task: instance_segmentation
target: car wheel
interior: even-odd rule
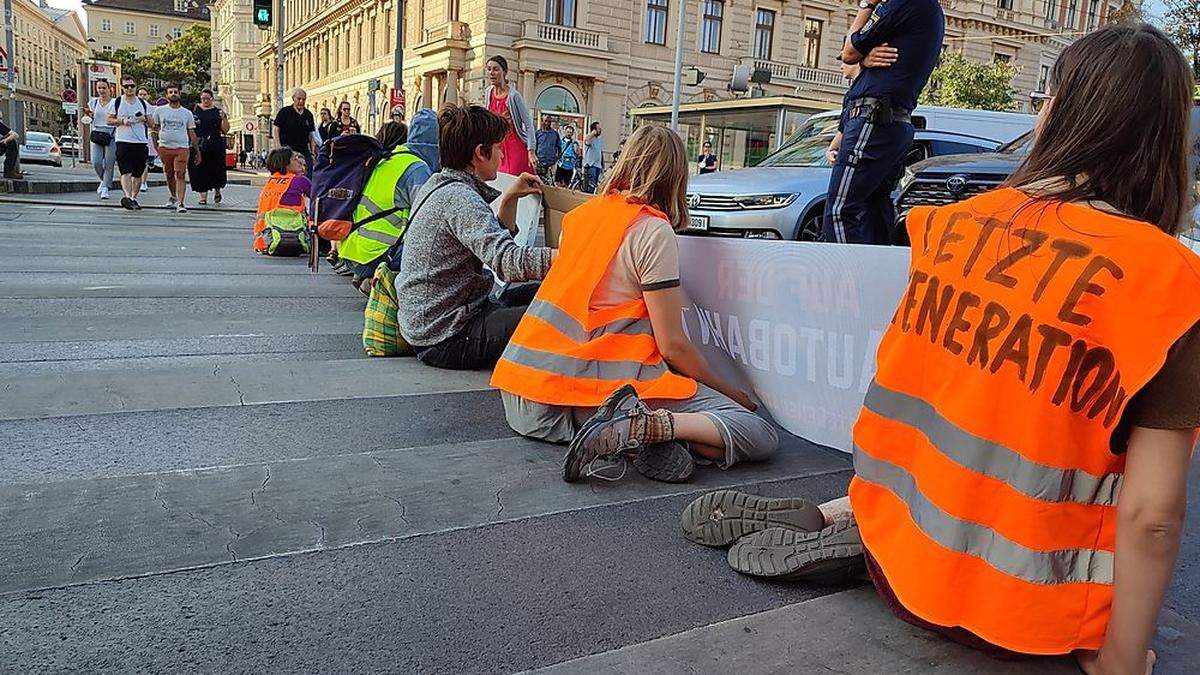
[[[807,242],[817,242],[822,240],[823,220],[823,206],[806,215],[802,222],[796,240]]]

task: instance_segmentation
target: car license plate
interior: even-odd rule
[[[688,229],[699,231],[707,231],[709,227],[709,217],[700,215],[689,215],[689,225]]]

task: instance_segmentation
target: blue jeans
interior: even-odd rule
[[[602,167],[596,166],[586,166],[585,170],[583,190],[589,193],[595,193],[598,186],[599,179],[602,171]]]

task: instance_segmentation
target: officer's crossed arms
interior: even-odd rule
[[[885,43],[874,48],[859,62],[843,62],[841,70],[844,77],[848,80],[854,81],[864,68],[888,68],[898,60],[898,50]],[[836,161],[843,133],[840,131],[835,134],[827,151],[826,156],[831,165]]]

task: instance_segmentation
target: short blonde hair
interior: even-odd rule
[[[688,164],[684,145],[676,133],[665,126],[642,125],[629,137],[616,165],[603,184],[600,194],[622,193],[634,202],[646,204],[664,212],[675,230],[685,229],[688,222],[686,191],[688,176]]]

